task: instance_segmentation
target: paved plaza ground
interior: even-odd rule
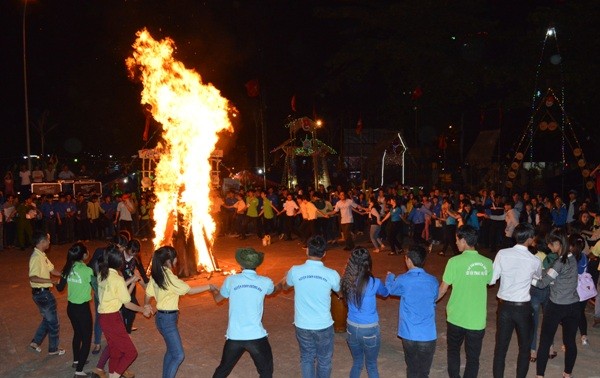
[[[0,252],[0,377],[73,377],[71,346],[72,330],[66,312],[67,302],[66,293],[56,293],[61,324],[61,346],[68,351],[65,356],[47,356],[47,339],[40,354],[30,351],[28,346],[41,318],[32,299],[27,275],[30,252],[13,249]],[[226,301],[217,306],[209,293],[181,298],[179,325],[186,355],[185,360],[179,370],[178,377],[210,377],[219,363],[227,324],[228,305]],[[263,323],[268,332],[274,356],[275,377],[300,377],[299,354],[293,326],[293,289],[266,299]],[[269,276],[277,283],[291,266],[305,262],[305,252],[295,241],[287,242],[274,239],[270,246],[262,247],[257,237],[251,237],[243,242],[233,238],[217,238],[214,254],[222,270],[237,269],[233,253],[238,246],[249,245],[265,252],[265,260],[258,270],[259,274]],[[401,341],[397,338],[398,298],[378,300],[382,339],[379,367],[381,377],[405,377],[405,370]],[[160,378],[165,347],[152,319],[148,320],[138,314],[134,325],[139,329],[131,334],[140,355],[130,368],[139,377]],[[590,326],[588,331],[590,346],[582,347],[578,342],[579,352],[574,372],[574,377],[600,377],[600,370],[597,366],[600,331]],[[495,331],[497,286],[489,289],[488,321],[481,359],[480,377],[491,377]],[[438,341],[430,377],[446,377],[446,337],[445,306],[450,293],[437,306]],[[335,347],[332,377],[347,377],[353,361],[345,342],[345,333],[335,335]],[[374,274],[382,279],[388,270],[399,274],[407,270],[401,256],[389,256],[386,251],[373,255]],[[324,263],[342,274],[349,254],[339,245],[329,248]],[[230,376],[242,378],[258,376],[248,354],[242,357]],[[435,247],[426,263],[426,269],[440,280],[448,257],[437,256]],[[48,256],[59,270],[64,264],[67,246],[51,246]],[[514,377],[516,363],[516,334],[514,334],[506,363],[506,377]],[[559,356],[548,363],[546,377],[561,377],[564,354],[559,350]],[[209,282],[220,286],[226,276],[217,272],[209,279],[204,273],[189,283],[203,284]],[[150,242],[143,242],[143,261],[147,265],[152,251]],[[99,355],[90,355],[86,372],[95,366]],[[87,245],[92,251],[103,243],[91,242]],[[529,377],[535,377],[535,364],[530,364]],[[367,246],[371,246],[363,235],[357,243]],[[559,330],[555,342],[558,347],[562,344]],[[588,307],[587,316],[591,324],[592,309]],[[143,301],[143,290],[138,290],[139,299]]]

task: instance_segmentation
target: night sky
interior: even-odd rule
[[[504,128],[506,151],[529,119],[536,78],[539,88],[565,89],[566,105],[581,142],[593,147],[600,139],[597,123],[599,41],[598,8],[595,1],[463,1],[456,4],[438,1],[274,1],[186,0],[154,1],[80,0],[29,0],[26,15],[27,64],[32,153],[40,153],[40,133],[35,129],[46,112],[46,152],[69,158],[88,152],[129,156],[143,146],[144,115],[139,101],[141,85],[128,79],[124,61],[130,54],[136,31],[146,26],[155,38],[172,37],[178,47],[176,58],[200,73],[205,81],[215,84],[240,112],[234,137],[227,140],[226,152],[235,144],[236,158],[230,163],[254,165],[258,99],[248,97],[244,84],[251,79],[260,80],[269,150],[287,139],[286,117],[318,114],[327,127],[320,137],[338,149],[340,128],[354,128],[360,116],[366,128],[401,128],[411,139],[414,128],[414,103],[409,92],[420,86],[424,94],[417,100],[420,110],[419,139],[423,145],[432,144],[448,125],[461,123],[467,143],[475,139],[478,129]],[[22,25],[24,0],[6,0],[0,5],[1,43],[0,120],[3,132],[0,160],[5,167],[25,152]],[[563,66],[549,64],[549,55],[542,57],[542,71],[535,75],[546,28],[556,27]],[[290,110],[290,99],[296,94],[297,112]],[[599,157],[596,149],[589,148],[588,159]],[[552,40],[547,49],[556,49]]]

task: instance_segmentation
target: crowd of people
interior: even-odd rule
[[[536,376],[544,376],[547,361],[557,355],[552,342],[559,325],[563,327],[564,377],[570,377],[577,357],[577,330],[582,345],[588,345],[585,309],[590,297],[582,298],[577,289],[580,276],[588,271],[597,286],[600,230],[600,218],[590,200],[579,201],[574,190],[564,202],[557,193],[547,196],[516,193],[507,198],[485,189],[474,195],[434,189],[430,193],[394,186],[384,190],[353,189],[345,191],[340,188],[244,190],[211,197],[220,236],[236,236],[243,240],[251,233],[264,240],[267,235],[287,241],[296,239],[308,256],[305,264],[292,267],[278,284],[256,272],[265,255],[251,248],[240,248],[235,255],[243,273],[227,277],[220,289],[212,285],[191,287],[172,273],[178,259],[175,249],[166,246],[154,251],[150,278],[139,258],[140,242],[131,238],[134,220],[120,217],[119,211],[133,213],[125,202],[137,202],[124,195],[114,203],[106,196],[114,208],[111,227],[113,234],[94,234],[113,242],[97,250],[86,267],[87,251],[84,243],[76,242],[69,250],[64,270],[57,271],[44,254],[52,240],[67,242],[40,221],[31,239],[35,246],[30,262],[30,279],[34,300],[44,318],[29,347],[40,353],[43,337],[49,334],[49,354],[65,354],[58,344],[56,304],[49,288],[55,283],[51,277],[59,277],[58,288],[68,287],[68,314],[74,329],[73,362],[76,376],[87,374],[82,371],[89,352],[100,353],[101,334],[108,340],[92,376],[104,377],[107,361],[109,377],[134,376],[128,369],[138,354],[127,333],[132,333],[136,311],[150,317],[155,312],[157,329],[165,340],[166,352],[163,363],[163,377],[174,377],[185,356],[177,326],[179,296],[210,291],[217,302],[229,299],[229,323],[222,358],[213,376],[229,376],[241,354],[248,350],[261,377],[273,376],[273,354],[261,319],[265,296],[294,288],[295,304],[294,324],[300,352],[300,364],[303,377],[331,376],[333,349],[333,322],[330,309],[332,291],[348,304],[347,342],[354,361],[350,375],[357,378],[365,366],[370,377],[378,376],[377,362],[380,340],[376,297],[400,296],[398,335],[402,340],[408,376],[428,376],[436,345],[435,304],[453,287],[447,305],[447,356],[448,376],[460,376],[460,348],[464,344],[467,359],[463,376],[477,376],[487,317],[487,287],[499,281],[493,376],[504,377],[506,356],[513,331],[517,333],[519,348],[515,376],[526,377],[531,362],[536,364]],[[391,255],[403,255],[408,272],[397,276],[391,273],[382,281],[372,275],[372,255],[388,248]],[[350,255],[342,276],[321,262],[331,244],[341,242]],[[445,257],[449,246],[454,254],[447,262],[441,283],[423,269],[428,255],[437,246],[436,252]],[[367,232],[373,248],[355,247],[354,237]],[[139,305],[134,292],[139,283],[146,291],[144,306]],[[89,304],[93,297],[97,316],[92,316]],[[600,325],[600,311],[596,311],[593,327]],[[493,261],[476,251],[484,247]]]

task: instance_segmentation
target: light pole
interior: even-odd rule
[[[23,67],[24,89],[24,97],[25,119],[26,142],[27,154],[27,163],[28,169],[31,173],[31,151],[30,140],[29,121],[28,98],[27,71],[26,48],[26,18],[27,6],[28,0],[24,0],[23,17],[22,27],[23,49]]]

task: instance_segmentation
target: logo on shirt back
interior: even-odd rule
[[[305,279],[318,279],[323,281],[328,282],[326,278],[320,276],[314,275],[307,275],[299,278],[298,280],[301,281]]]
[[[476,262],[478,263],[473,263],[468,266],[466,273],[467,276],[486,276],[488,275],[488,271],[486,266],[482,263],[480,262]]]
[[[239,285],[234,287],[233,290],[237,290],[245,288],[255,289],[260,292],[264,291],[260,287],[255,285],[243,284],[244,285]]]

